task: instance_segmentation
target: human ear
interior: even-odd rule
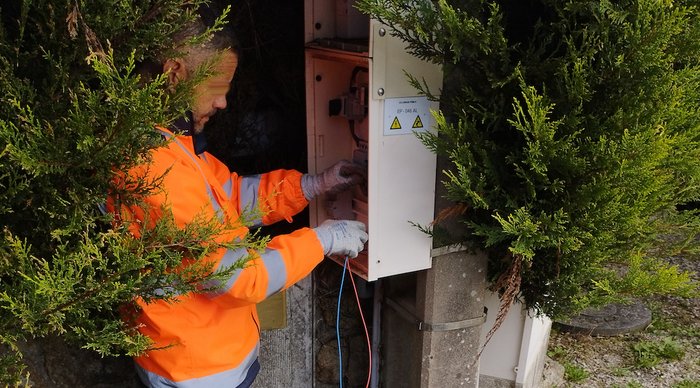
[[[184,61],[178,58],[168,59],[164,62],[163,67],[163,72],[167,77],[168,85],[173,88],[177,83],[187,78],[187,70]]]

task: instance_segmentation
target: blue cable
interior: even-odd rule
[[[341,299],[344,282],[346,271],[348,264],[348,256],[346,256],[344,262],[343,271],[338,298],[337,306],[336,329],[337,343],[338,347],[339,367],[339,378],[340,388],[342,388],[343,384],[342,363],[342,355],[340,335],[340,315]]]

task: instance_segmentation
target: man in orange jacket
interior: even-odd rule
[[[136,301],[142,309],[136,320],[140,331],[154,340],[154,347],[163,349],[150,351],[134,360],[142,383],[154,387],[249,387],[258,372],[259,329],[256,304],[273,294],[289,287],[309,274],[325,255],[356,256],[367,240],[365,225],[358,221],[332,220],[313,229],[305,228],[272,238],[263,253],[255,255],[247,267],[236,271],[217,291],[176,295],[177,303]],[[156,177],[163,175],[162,189],[145,197],[145,205],[115,207],[113,200],[107,208],[121,217],[132,221],[132,231],[137,235],[139,226],[160,218],[165,207],[170,210],[179,228],[203,216],[218,218],[223,222],[234,223],[245,209],[264,209],[263,216],[254,222],[258,225],[266,225],[284,219],[288,220],[303,209],[314,196],[346,189],[359,182],[361,175],[350,162],[341,162],[319,175],[311,175],[292,170],[278,170],[255,176],[238,176],[212,155],[198,150],[192,135],[200,133],[208,120],[217,110],[226,108],[226,95],[237,65],[238,57],[232,42],[220,34],[201,46],[187,48],[184,58],[169,58],[161,64],[170,85],[189,79],[196,67],[207,59],[218,58],[212,75],[196,87],[187,135],[180,133],[183,128],[157,128],[170,141],[166,145],[151,152],[152,162],[128,172],[137,176]],[[222,249],[211,253],[207,258],[217,270],[227,268],[250,253],[245,249]],[[197,22],[179,41],[204,31],[204,24]],[[245,235],[249,229],[241,227],[225,238],[237,238]]]

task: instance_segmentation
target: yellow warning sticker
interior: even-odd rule
[[[388,98],[384,99],[383,120],[382,132],[386,136],[399,136],[401,135],[412,136],[417,132],[425,132],[434,125],[430,111],[430,103],[425,96],[407,96],[409,97]]]
[[[421,119],[419,115],[418,115],[414,121],[412,128],[423,128],[423,124]]]

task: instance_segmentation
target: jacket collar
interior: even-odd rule
[[[191,111],[187,111],[185,115],[174,121],[169,128],[172,132],[179,135],[190,136],[192,137],[195,153],[198,155],[206,151],[207,144],[206,137],[203,132],[195,134],[193,126],[193,116]]]

